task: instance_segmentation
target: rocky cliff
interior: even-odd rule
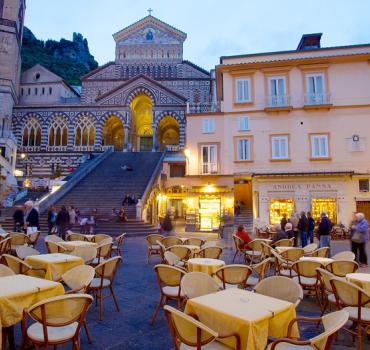
[[[73,85],[80,85],[79,78],[98,66],[98,64],[90,53],[87,40],[79,33],[73,33],[73,41],[62,39],[60,41],[50,40],[45,41],[38,40],[28,28],[24,27],[24,32],[22,48],[21,52],[22,56],[22,71],[26,70],[38,63],[60,76],[69,83]]]

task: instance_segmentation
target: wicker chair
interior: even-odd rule
[[[221,247],[214,246],[212,247],[206,247],[200,250],[198,254],[200,258],[219,259],[221,255],[223,250]]]
[[[309,254],[316,250],[317,250],[318,246],[318,244],[316,243],[313,243],[309,244],[304,247],[303,246],[304,254]]]
[[[301,286],[293,280],[287,277],[281,276],[270,276],[260,281],[254,288],[256,293],[287,301],[293,303],[297,307],[303,298],[303,290]]]
[[[263,240],[259,239],[255,239],[247,244],[245,252],[245,258],[247,262],[248,260],[250,264],[258,263],[259,262],[264,258],[263,251],[264,253],[264,248],[263,243],[265,243]]]
[[[335,297],[330,281],[331,279],[337,277],[327,270],[322,268],[317,268],[317,272],[319,281],[319,285],[318,285],[320,293],[320,300],[321,316],[324,314],[328,307],[332,304],[336,304],[336,300]]]
[[[272,244],[272,246],[276,247],[280,247],[284,246],[289,247],[293,246],[293,242],[289,239],[285,238],[287,239],[282,239]]]
[[[106,234],[97,234],[93,236],[92,241],[92,242],[100,244],[104,241],[108,240],[112,243],[113,242],[113,238],[110,236]]]
[[[11,240],[10,243],[11,247],[11,251],[14,255],[16,251],[17,246],[18,247],[23,246],[27,246],[30,244],[30,240],[28,236],[22,233],[10,233],[9,236]]]
[[[160,247],[157,243],[157,241],[160,241],[165,237],[159,234],[152,234],[145,237],[148,243],[148,250],[147,259],[147,263],[149,263],[150,256],[155,255],[160,255]]]
[[[347,274],[356,272],[358,270],[359,266],[357,262],[348,260],[336,260],[326,265],[325,268],[333,274],[338,277],[345,277]]]
[[[181,289],[181,280],[186,273],[186,272],[181,269],[171,266],[163,264],[159,264],[154,267],[157,277],[158,283],[160,290],[160,300],[155,310],[151,320],[151,324],[153,324],[155,320],[159,310],[162,306],[167,304],[168,300],[173,300],[177,301],[178,308],[180,309],[184,298],[184,294]]]
[[[317,257],[328,257],[330,250],[330,248],[328,247],[323,247],[318,249],[317,249],[313,251],[310,253],[305,254],[306,256]]]
[[[362,289],[356,285],[341,278],[336,277],[331,279],[330,281],[337,303],[337,308],[342,309],[349,314],[349,319],[355,324],[350,329],[344,328],[354,336],[357,336],[358,343],[357,348],[361,350],[362,348],[363,325],[367,330],[370,325],[370,308],[368,307],[370,304],[370,295],[368,294]],[[355,326],[357,326],[357,331],[355,331]]]
[[[31,247],[27,246],[21,246],[16,248],[16,253],[17,257],[23,260],[27,258],[26,257],[35,255],[39,255],[40,253],[39,251]]]
[[[230,350],[230,348],[217,340],[225,338],[234,337],[236,340],[236,345],[235,350],[240,350],[240,340],[238,334],[223,335],[222,337],[216,332],[197,320],[190,316],[170,306],[164,306],[165,313],[176,350],[185,349],[192,350],[190,349],[205,350]]]
[[[85,235],[84,235],[80,233],[76,233],[70,232],[72,233],[67,234],[66,239],[68,241],[85,241],[86,239]]]
[[[76,256],[81,258],[84,260],[85,264],[89,265],[93,263],[94,260],[97,256],[98,251],[96,247],[92,246],[76,246],[73,251],[70,252],[70,255]]]
[[[338,253],[333,256],[332,257],[333,260],[347,260],[354,261],[355,259],[355,254],[353,252],[349,251],[343,251]]]
[[[198,238],[194,237],[192,238],[187,238],[183,243],[183,244],[188,245],[195,245],[201,247],[203,244],[204,246],[205,240]]]
[[[63,242],[63,239],[62,238],[58,236],[53,234],[54,235],[47,235],[44,239],[45,243],[48,242],[55,242],[53,243]]]
[[[245,251],[244,244],[245,244],[243,240],[234,234],[233,235],[232,237],[233,239],[235,249],[235,253],[233,259],[233,263],[234,263],[237,256],[237,255],[241,255],[243,258],[243,262],[245,258]]]
[[[235,264],[227,265],[220,268],[213,274],[221,280],[223,289],[233,288],[237,287],[245,289],[247,285],[247,281],[249,277],[253,271],[251,267],[245,265]]]
[[[40,237],[41,233],[40,231],[36,231],[28,235],[29,240],[29,244],[31,247],[35,247]]]
[[[0,264],[0,277],[3,277],[15,275],[15,273],[12,269],[7,266],[3,264]]]
[[[55,346],[73,341],[73,349],[80,349],[80,330],[84,320],[87,311],[93,300],[92,296],[85,294],[72,294],[70,295],[64,295],[42,300],[27,309],[25,318],[22,323],[23,334],[24,338],[32,342],[36,348],[43,347],[46,349],[53,345]],[[31,317],[35,322],[26,329],[26,316]]]
[[[1,240],[0,243],[0,257],[4,254],[10,253],[11,247],[11,238],[9,237],[6,238]]]
[[[252,268],[253,274],[249,276],[249,277],[246,283],[248,287],[252,287],[265,278],[268,271],[269,271],[271,263],[271,258],[267,258],[260,262],[260,263],[249,266]]]
[[[102,321],[103,317],[103,299],[112,296],[117,310],[119,313],[119,307],[113,288],[113,284],[119,264],[121,263],[122,259],[120,256],[115,256],[103,262],[95,267],[95,277],[91,282],[90,286],[88,287],[88,291],[94,293],[97,303],[99,303],[100,310],[99,314]],[[110,289],[110,294],[106,296],[103,296],[103,289]]]
[[[219,291],[220,287],[214,278],[205,273],[199,272],[188,272],[181,280],[181,291],[185,294],[186,299],[190,299],[204,295],[214,293]]]
[[[122,234],[116,237],[114,241],[114,243],[112,247],[112,252],[116,253],[116,255],[121,256],[122,256],[122,245],[124,241],[126,234],[127,233],[122,233]]]
[[[173,236],[167,236],[169,237],[165,237],[161,240],[161,244],[162,244],[167,248],[174,245],[182,245],[183,243],[183,242],[180,238]]]
[[[30,273],[35,274],[40,277],[44,278],[46,273],[45,269],[41,268],[35,268],[31,266],[22,260],[14,256],[6,254],[5,253],[2,257],[2,259],[3,263],[13,270],[16,274],[23,274],[27,275]]]
[[[337,311],[318,318],[298,317],[291,321],[288,327],[288,333],[286,338],[274,340],[267,348],[269,350],[297,349],[297,350],[301,347],[303,349],[314,349],[327,350],[331,349],[331,345],[337,332],[343,327],[348,320],[348,314],[343,311]],[[299,321],[311,322],[315,323],[322,322],[324,328],[324,332],[314,337],[307,340],[301,340],[291,339],[291,331],[294,324]]]
[[[187,247],[180,245],[174,245],[176,246],[171,246],[165,250],[173,253],[179,257],[179,259],[185,262],[188,260],[191,255],[191,250]]]
[[[96,248],[97,250],[97,254],[90,264],[90,265],[95,266],[96,266],[102,263],[107,260],[111,257],[112,247],[113,245],[112,240],[107,239],[101,241]]]
[[[165,251],[164,256],[165,263],[169,265],[184,269],[185,267],[185,263],[181,260],[179,256],[178,256],[174,253],[170,251]]]
[[[45,241],[45,242],[47,249],[48,253],[64,253],[68,254],[70,252],[60,244],[52,241]]]

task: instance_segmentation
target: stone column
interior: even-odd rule
[[[128,150],[128,143],[129,139],[128,141],[129,135],[129,127],[128,125],[124,125],[124,143],[123,152],[127,152]]]
[[[152,152],[155,152],[157,147],[156,148],[157,136],[157,130],[155,125],[153,122],[152,127]]]

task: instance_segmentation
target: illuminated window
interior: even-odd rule
[[[294,210],[294,203],[293,199],[271,199],[270,206],[270,224],[280,223],[281,220],[283,216],[283,214],[286,214],[287,218],[291,216]]]
[[[93,146],[94,144],[94,126],[92,121],[90,117],[86,116],[83,116],[79,118],[75,131],[75,146],[89,146],[89,145]]]
[[[52,122],[49,128],[49,146],[66,146],[68,142],[68,136],[67,123],[65,119],[61,116],[56,116]]]
[[[24,126],[23,131],[23,146],[40,146],[41,144],[41,126],[38,120],[34,118],[29,118]]]

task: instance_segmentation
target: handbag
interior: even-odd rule
[[[352,239],[351,237],[352,242],[357,243],[362,243],[362,238],[363,238],[361,233],[359,232],[355,232],[352,237]]]

